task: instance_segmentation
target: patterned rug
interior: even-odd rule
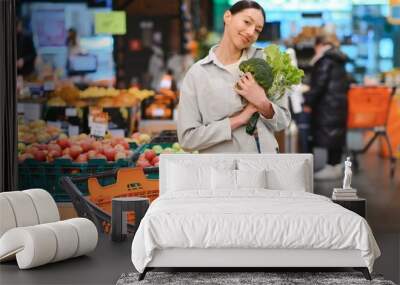
[[[138,281],[139,273],[132,273],[122,274],[116,284],[119,285],[128,285],[141,284],[139,285],[151,284],[164,285],[162,284],[177,285],[195,284],[232,285],[258,284],[277,285],[317,284],[326,285],[359,285],[357,284],[396,285],[392,281],[384,280],[381,275],[372,275],[373,281],[366,280],[361,272],[148,272],[144,280]]]

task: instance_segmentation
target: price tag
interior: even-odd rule
[[[45,81],[43,85],[44,92],[45,91],[53,91],[55,89],[55,85],[54,81]]]
[[[47,121],[47,123],[48,125],[56,127],[60,129],[62,128],[62,122],[58,121]]]
[[[79,135],[79,126],[69,125],[68,128],[68,134],[70,137],[73,136]]]
[[[17,113],[24,113],[24,104],[22,103],[17,103]]]
[[[77,115],[77,109],[75,108],[66,108],[65,111],[65,116],[68,117],[76,117]]]
[[[108,125],[109,124],[105,123],[92,122],[91,127],[91,133],[89,133],[93,136],[100,137],[104,137],[106,133],[108,126]]]
[[[152,116],[156,117],[160,117],[164,116],[165,111],[163,110],[165,109],[157,108],[153,110],[152,115]]]
[[[91,128],[93,121],[93,117],[94,116],[90,115],[88,117],[88,124],[89,128]]]
[[[36,103],[25,103],[24,110],[25,119],[28,121],[32,121],[39,120],[41,117],[41,105]]]
[[[114,137],[123,137],[121,138],[125,137],[125,131],[122,129],[110,129],[109,131],[112,135]]]

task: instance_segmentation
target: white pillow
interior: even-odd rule
[[[251,171],[253,170],[236,170],[237,187],[240,188],[267,188],[267,173],[265,169],[261,170],[256,171],[258,170]]]
[[[219,169],[212,167],[211,174],[211,179],[212,183],[211,187],[214,191],[220,189],[232,191],[232,190],[236,190],[236,170],[228,169]]]
[[[266,169],[267,173],[267,188],[273,190],[303,191],[309,190],[309,184],[312,183],[308,178],[308,174],[309,168],[304,160],[300,161],[295,161],[288,159],[240,159],[238,162],[238,169],[242,170],[255,171],[262,169]]]
[[[166,166],[167,172],[167,180],[166,187],[168,192],[171,191],[200,190],[211,190],[211,168],[222,169],[235,169],[236,161],[231,159],[206,160],[194,159],[180,159],[174,162],[170,160]]]
[[[203,166],[188,166],[181,164],[173,163],[169,163],[168,167],[169,167],[168,171],[169,175],[168,180],[168,191],[181,191],[199,189],[211,189],[211,167]]]
[[[275,190],[299,191],[306,192],[307,182],[304,167],[298,166],[291,170],[290,175],[278,169],[271,169],[267,171],[268,189]]]

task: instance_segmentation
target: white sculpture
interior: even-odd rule
[[[350,161],[350,157],[347,157],[346,161],[345,162],[344,178],[343,183],[343,189],[352,189],[351,184],[352,174],[351,165],[352,167],[352,162]]]

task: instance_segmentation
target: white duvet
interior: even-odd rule
[[[250,190],[221,193],[216,198],[215,193],[208,195],[204,192],[200,195],[195,191],[174,192],[165,194],[154,201],[141,222],[132,244],[132,261],[136,269],[141,273],[151,260],[155,249],[176,248],[269,248],[278,249],[282,248],[297,249],[359,249],[367,267],[371,273],[374,261],[381,254],[369,226],[364,218],[334,203],[328,198],[318,195],[304,192],[248,189]]]

